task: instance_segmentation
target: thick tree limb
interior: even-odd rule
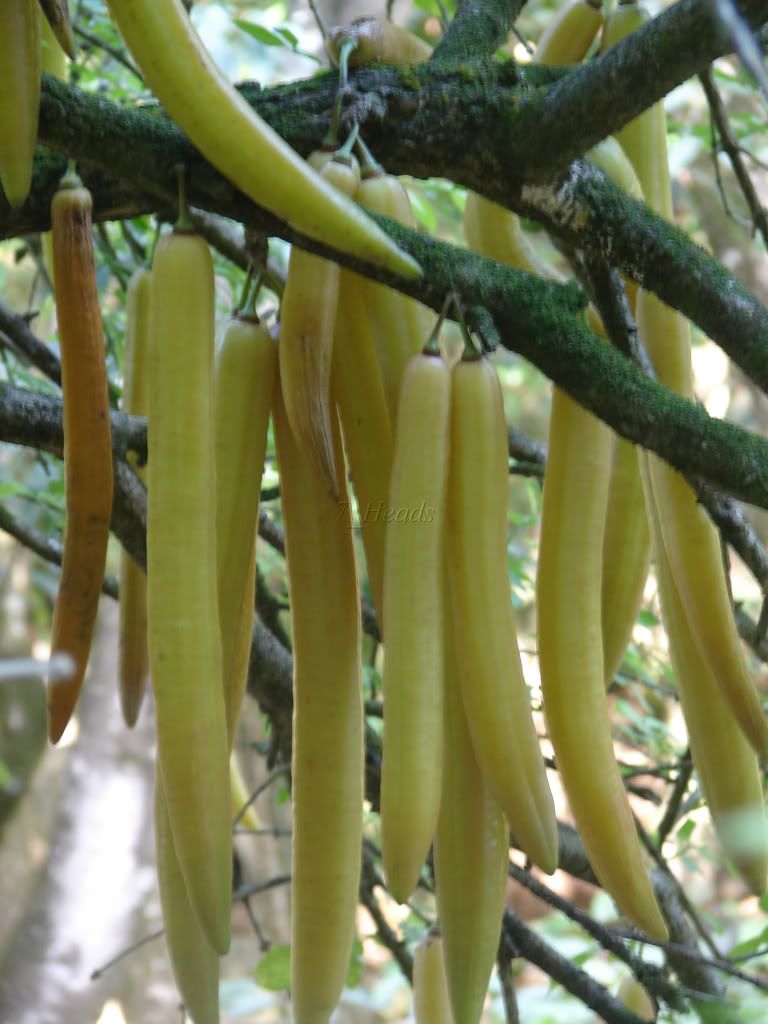
[[[768,389],[768,313],[735,279],[677,229],[651,214],[644,206],[629,199],[596,170],[578,163],[560,187],[512,187],[505,176],[500,185],[484,163],[463,183],[540,221],[573,246],[610,260],[686,314],[726,350],[751,378]],[[66,111],[50,127],[62,145],[72,141],[68,132],[76,130],[75,150],[111,162],[115,150],[129,140],[132,147],[130,169],[136,180],[155,195],[162,193],[162,206],[172,199],[171,168],[184,150],[191,159],[191,190],[193,202],[326,253],[321,246],[311,245],[250,204],[189,150],[173,127],[159,115],[116,108],[55,83],[48,101],[55,112]],[[442,250],[440,269],[430,293],[424,282],[409,289],[410,293],[438,309],[446,291],[461,274],[460,257],[450,250]],[[48,197],[36,214],[36,195],[25,208],[24,216],[39,217],[38,226],[47,226]],[[341,262],[402,288],[402,283],[347,259]],[[449,173],[461,182],[460,167],[431,167],[429,172]],[[105,211],[109,216],[114,193],[109,189]],[[143,207],[161,203],[160,198],[138,203]],[[400,148],[409,151],[407,137]],[[687,274],[677,272],[684,264]]]
[[[526,186],[519,193],[488,196],[538,220],[574,248],[582,249],[619,267],[628,276],[692,320],[734,360],[764,391],[768,392],[768,311],[724,268],[677,227],[652,214],[644,204],[630,198],[587,162],[576,162],[564,181],[554,187]]]
[[[417,171],[431,152],[420,132],[418,146],[408,133],[423,117],[452,122],[453,150],[440,154],[441,164],[424,167],[424,173],[445,173],[492,198],[539,220],[569,243],[612,261],[699,324],[757,382],[768,389],[768,312],[722,268],[683,234],[625,196],[598,172],[579,163],[558,188],[517,186],[508,174],[494,173],[493,153],[466,142],[460,124],[419,98],[415,119],[407,121],[408,128],[397,137],[398,152],[406,170]],[[47,79],[40,125],[54,143],[82,157],[102,160],[105,166],[114,166],[116,152],[130,145],[130,157],[125,164],[137,183],[156,198],[138,201],[140,210],[166,203],[173,198],[172,167],[185,156],[190,167],[192,201],[301,243],[300,238],[244,200],[192,151],[174,127],[158,113],[117,108]],[[61,160],[50,155],[42,159],[36,181],[42,185],[42,203],[37,190],[22,213],[25,222],[6,226],[9,231],[31,226],[47,227],[49,195],[61,170]],[[290,110],[297,94],[305,101],[314,94],[315,83],[296,83],[270,93],[273,108],[280,92]],[[98,195],[99,179],[95,179],[98,216],[113,216],[121,195],[115,184],[109,185],[103,203]],[[311,137],[325,118],[311,108],[296,119]],[[450,101],[470,90],[469,110],[474,99],[473,87],[454,80],[446,94]],[[493,116],[494,104],[485,91],[487,117]],[[499,79],[506,72],[504,65],[487,73]],[[369,72],[372,87],[383,71]],[[399,81],[400,98],[404,103],[408,93]],[[467,152],[472,153],[472,165],[467,167]],[[684,264],[687,274],[676,272]]]
[[[678,0],[656,18],[596,59],[574,69],[570,75],[551,86],[543,97],[534,94],[521,108],[519,117],[514,119],[515,131],[523,126],[532,145],[520,164],[515,161],[509,164],[520,178],[533,182],[544,182],[563,172],[571,162],[607,135],[612,134],[688,78],[707,67],[711,62],[734,48],[730,34],[718,16],[713,3],[699,0]],[[758,27],[768,19],[768,4],[763,0],[745,0],[735,5],[749,26]],[[504,155],[508,161],[512,155],[509,150]]]
[[[142,420],[119,413],[110,413],[113,436],[114,491],[111,529],[141,567],[146,565],[146,492],[143,484],[124,459],[125,451],[132,446],[129,440],[136,431],[140,437],[145,435],[145,425]],[[63,450],[63,421],[61,400],[50,396],[37,394],[0,384],[0,439],[9,443],[34,447],[61,458]]]
[[[470,320],[477,307],[489,310],[505,346],[523,355],[572,396],[624,436],[656,452],[676,468],[699,477],[752,504],[768,508],[768,442],[729,423],[711,417],[701,409],[648,378],[639,369],[592,333],[577,315],[585,299],[576,286],[551,283],[415,233],[384,219],[388,231],[424,266],[424,280],[406,288],[409,292],[437,310],[450,290],[459,292]],[[18,411],[19,397],[1,388],[5,418]],[[32,430],[45,428],[45,418],[39,423],[40,405],[30,411]],[[0,436],[12,440],[11,424],[0,420]]]
[[[59,360],[55,353],[37,337],[31,329],[27,318],[14,313],[0,301],[0,334],[5,337],[13,350],[39,369],[53,382],[60,385],[61,381],[61,368]]]
[[[502,45],[524,5],[525,0],[461,0],[455,16],[435,49],[432,59],[433,63],[453,64],[475,62],[492,55]]]
[[[476,0],[466,6],[467,14],[480,7],[489,20],[476,28],[487,44],[472,55],[474,63],[457,67],[434,57],[426,66],[404,69],[362,69],[352,76],[353,87],[376,100],[366,102],[365,135],[380,160],[394,172],[425,177],[440,173],[471,186],[471,180],[500,183],[547,182],[564,172],[572,160],[730,49],[730,40],[706,0],[681,0],[644,28],[597,59],[564,75],[562,69],[477,62],[517,3],[497,4]],[[196,171],[204,164],[181,134],[157,109],[104,108],[95,96],[86,103],[78,92],[46,76],[40,112],[40,140],[82,161],[97,160],[105,170],[123,166],[138,187],[159,180],[172,181],[172,166],[182,161]],[[267,90],[244,85],[243,94],[275,129],[304,156],[323,140],[335,98],[336,75],[329,74]],[[743,0],[741,8],[753,25],[768,19],[768,0]],[[40,191],[51,191],[47,178],[62,174],[62,162],[43,169],[33,185],[33,206]],[[29,207],[6,228],[16,233],[33,212]],[[126,196],[115,195],[109,201],[114,217]],[[443,45],[451,54],[451,29],[436,52],[438,58]],[[0,204],[0,224],[11,219]],[[98,148],[110,156],[98,160]],[[141,118],[141,131],[136,132],[136,117]],[[47,219],[47,205],[37,213]]]

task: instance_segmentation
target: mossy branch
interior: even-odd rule
[[[366,123],[391,169],[431,175],[443,174],[542,221],[568,241],[612,261],[691,317],[759,383],[768,384],[768,313],[744,288],[682,233],[630,200],[582,162],[574,165],[560,186],[529,184],[539,175],[550,172],[569,150],[584,144],[584,117],[560,121],[558,151],[542,158],[537,141],[540,126],[529,113],[539,103],[562,116],[574,92],[592,92],[599,82],[613,82],[611,102],[597,94],[591,107],[621,123],[729,44],[703,0],[684,0],[601,58],[565,76],[529,68],[522,84],[516,66],[494,64],[448,67],[438,61],[422,68],[365,70],[354,78],[358,86],[380,100],[387,119]],[[679,468],[699,476],[752,503],[764,505],[768,496],[768,462],[762,440],[715,419],[645,378],[618,353],[598,340],[577,316],[584,299],[578,288],[550,285],[380,220],[389,232],[425,266],[424,280],[409,286],[343,257],[338,261],[401,288],[437,310],[449,289],[458,291],[477,326],[482,315],[508,348],[521,353],[576,399],[625,436],[652,449]],[[173,167],[181,161],[188,167],[192,203],[330,256],[330,251],[308,242],[247,200],[201,158],[158,108],[138,109],[122,107],[45,77],[39,130],[44,141],[99,171],[88,176],[100,218],[128,216],[140,210],[164,209],[175,194]],[[332,75],[267,90],[244,86],[249,101],[302,153],[315,146],[324,134],[335,90]],[[38,160],[32,198],[19,216],[0,208],[0,234],[47,227],[49,198],[61,171],[62,159],[43,150]],[[652,44],[664,54],[674,42],[679,53],[666,64],[663,78],[636,55]],[[741,11],[754,22],[768,13],[768,0],[745,0]],[[132,178],[133,191],[109,175],[118,165]],[[508,161],[520,146],[520,163]],[[585,117],[595,134],[595,117]]]
[[[504,43],[526,0],[460,0],[455,16],[435,50],[432,61],[448,65],[478,61],[490,56]]]

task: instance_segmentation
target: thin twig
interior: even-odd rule
[[[693,768],[690,751],[686,751],[680,762],[677,778],[664,813],[657,829],[657,845],[660,850],[663,846],[664,842],[678,819],[681,804],[689,784]]]
[[[704,924],[697,910],[693,905],[679,880],[673,875],[660,851],[650,837],[641,822],[635,817],[636,825],[641,842],[657,865],[659,871],[663,873],[676,891],[678,901],[689,917],[700,937],[712,952],[714,956],[719,957],[720,953],[709,931]]]
[[[270,787],[276,780],[283,776],[290,774],[290,764],[283,764],[272,770],[270,774],[250,793],[248,799],[238,811],[233,820],[233,828],[237,826],[244,816],[250,806],[253,804],[260,794]]]
[[[121,951],[114,957],[92,972],[90,976],[91,981],[97,980],[106,972],[122,960],[147,944],[160,938],[164,935],[165,929],[161,928],[141,938]]]
[[[285,874],[272,877],[266,881],[255,883],[250,883],[240,887],[232,893],[232,902],[244,900],[247,897],[265,892],[281,886],[291,884],[293,877],[289,874]]]
[[[130,60],[123,51],[106,43],[100,38],[82,29],[79,25],[75,25],[74,29],[77,36],[97,49],[101,49],[130,72],[137,80],[143,84],[144,80],[142,74]]]
[[[363,863],[360,887],[360,899],[376,925],[378,939],[390,952],[408,981],[412,983],[413,973],[413,958],[408,952],[404,942],[399,938],[386,919],[374,894],[374,888],[379,887],[383,888],[383,883],[374,867],[371,855],[364,847]]]
[[[764,245],[768,248],[768,212],[761,202],[750,176],[741,157],[741,149],[732,131],[724,103],[714,81],[711,68],[698,75],[709,105],[713,123],[716,127],[722,149],[728,157],[751,214],[754,231],[760,231]],[[713,156],[717,164],[717,153],[713,146]]]
[[[24,546],[51,564],[62,566],[63,548],[60,543],[40,533],[17,519],[4,506],[0,504],[0,529],[12,536]],[[106,574],[102,582],[102,593],[116,600],[118,599],[118,583],[116,578],[110,574]]]
[[[500,984],[505,1014],[506,1024],[521,1024],[512,968],[511,956],[507,952],[507,943],[500,941],[497,957],[497,971]]]
[[[57,385],[61,385],[61,367],[59,359],[53,351],[34,334],[29,325],[30,317],[21,316],[11,311],[4,303],[0,302],[0,344],[5,338],[13,353],[20,355]]]
[[[768,991],[768,980],[747,973],[734,966],[734,961],[741,959],[737,957],[732,960],[717,956],[708,956],[686,945],[673,941],[662,943],[654,939],[644,938],[643,941],[650,945],[663,948],[669,953],[694,963],[713,968],[725,974],[755,987],[763,991]],[[633,928],[616,928],[614,934],[621,935],[628,939],[635,939],[639,937],[639,933]],[[748,957],[757,956],[764,956],[768,954],[768,949]]]
[[[685,1007],[680,997],[679,987],[668,979],[666,970],[648,962],[633,953],[622,939],[618,938],[614,932],[600,924],[587,914],[540,882],[530,874],[510,862],[508,874],[545,903],[558,910],[581,927],[605,949],[626,963],[642,983],[671,1006],[682,1011]]]
[[[504,931],[518,952],[597,1014],[607,1024],[642,1024],[642,1019],[626,1007],[588,974],[563,956],[526,925],[515,913],[508,909],[504,911],[503,925]]]

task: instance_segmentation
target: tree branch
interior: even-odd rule
[[[9,512],[7,508],[0,504],[0,529],[16,539],[24,546],[48,562],[60,566],[62,561],[63,549],[60,543],[37,531],[20,521]],[[114,576],[106,574],[102,583],[102,593],[116,600],[118,599],[118,583]]]
[[[36,336],[29,326],[29,319],[13,312],[0,301],[0,334],[6,338],[12,350],[38,369],[54,383],[61,385],[61,368],[59,360],[55,353]]]
[[[579,160],[558,187],[524,186],[521,191],[488,196],[539,221],[574,248],[582,249],[610,263],[694,322],[734,360],[764,391],[768,392],[768,312],[742,284],[680,229],[650,212],[644,204],[629,197],[593,166]]]
[[[741,150],[731,128],[727,112],[720,93],[715,84],[711,69],[707,69],[700,74],[699,78],[710,108],[713,127],[713,159],[717,164],[718,152],[721,148],[727,155],[752,217],[753,233],[758,230],[762,237],[763,245],[768,247],[768,212],[762,203],[742,158]]]
[[[527,357],[578,400],[625,436],[654,450],[681,469],[707,476],[705,453],[698,441],[675,462],[670,449],[680,449],[682,419],[691,416],[690,409],[649,382],[640,384],[633,372],[593,339],[582,325],[573,330],[561,314],[578,306],[576,293],[565,289],[556,294],[533,289],[550,287],[489,263],[380,220],[425,266],[425,280],[410,286],[344,257],[339,262],[393,284],[437,310],[448,289],[457,289],[468,304],[488,308],[507,345]],[[722,268],[678,230],[653,216],[642,204],[634,203],[596,171],[580,164],[560,189],[524,187],[517,195],[517,207],[543,221],[573,245],[606,255],[699,323],[734,356],[753,378],[768,384],[768,313]],[[143,112],[118,110],[113,119],[111,105],[106,134],[114,130],[130,137],[140,130],[130,164],[134,174],[154,174],[153,191],[173,190],[162,180],[160,153],[178,133],[165,119]],[[194,176],[193,199],[199,205],[223,202],[225,213],[245,222],[259,221],[264,227],[325,255],[329,251],[292,233],[273,219],[264,216],[198,160],[203,177]],[[734,462],[730,455],[707,477],[743,499],[760,505],[766,498],[764,471],[749,444]],[[76,120],[83,147],[105,144],[87,136],[104,120],[104,103],[55,83],[50,103],[59,89],[66,105],[76,93]],[[524,283],[536,303],[544,302],[556,317],[536,316],[522,329],[512,311]],[[694,416],[688,420],[692,438],[702,430],[707,445],[713,444],[711,434],[732,429]],[[685,275],[674,272],[683,261],[692,272]],[[614,381],[622,381],[622,394],[613,390]],[[668,413],[677,418],[675,425],[664,419]]]
[[[733,49],[733,41],[717,14],[715,5],[705,0],[679,0],[658,16],[594,60],[579,66],[541,94],[535,91],[514,120],[515,132],[522,130],[523,136],[496,143],[500,156],[507,144],[506,159],[518,156],[517,150],[526,134],[532,145],[520,164],[514,159],[508,165],[518,178],[533,182],[545,182],[564,172],[569,164],[603,138],[617,131],[640,113],[715,60]],[[757,27],[768,19],[768,3],[764,0],[744,0],[735,5],[750,26]]]
[[[506,908],[503,919],[503,928],[506,936],[513,944],[518,955],[524,956],[591,1009],[607,1024],[643,1024],[642,1019],[626,1007],[588,974],[565,958],[524,924],[522,920],[510,910]]]
[[[118,413],[110,413],[113,432],[113,452],[114,488],[111,529],[141,567],[146,566],[146,490],[139,478],[121,456],[126,451],[121,446],[137,427],[144,433],[145,425],[137,418]],[[60,399],[32,393],[0,384],[0,439],[9,443],[34,447],[61,458],[63,450],[63,419]]]
[[[472,181],[499,183],[548,182],[563,172],[574,159],[730,49],[730,40],[707,0],[680,0],[657,18],[595,60],[571,70],[477,62],[519,4],[519,0],[501,4],[486,0],[471,0],[452,23],[474,31],[472,13],[481,11],[476,31],[486,41],[469,66],[454,67],[439,55],[453,52],[454,29],[449,30],[429,64],[407,69],[365,68],[351,75],[352,88],[377,100],[364,103],[366,140],[390,171],[426,177],[441,173],[472,188]],[[173,182],[173,165],[184,162],[196,179],[206,177],[211,200],[232,192],[157,108],[133,109],[109,105],[45,75],[40,112],[40,141],[79,160],[98,162],[106,171],[122,166],[139,188],[157,196],[153,182]],[[319,145],[327,129],[336,95],[335,72],[265,90],[248,83],[241,88],[244,96],[276,131],[304,156]],[[48,202],[37,207],[37,194],[49,191],[63,171],[63,161],[48,156],[35,180],[32,200],[19,215],[9,215],[0,203],[0,221],[9,233],[17,233],[33,219],[49,220]],[[743,0],[741,8],[753,25],[768,19],[768,0]],[[124,195],[111,198],[112,217],[121,215],[113,208],[125,201]]]
[[[469,84],[454,72],[433,70],[423,90],[393,71],[365,71],[370,89],[381,89],[397,115],[387,121],[378,154],[389,149],[391,168],[416,173],[446,175],[542,223],[570,244],[610,260],[698,324],[757,382],[768,389],[768,314],[749,292],[683,233],[627,197],[595,169],[579,163],[558,188],[523,186],[507,173],[509,164],[500,165],[491,145],[478,144],[477,109],[481,109],[486,131],[500,137],[497,106],[517,109],[516,89],[504,85],[507,65],[478,70],[479,86],[471,75]],[[125,152],[125,166],[145,195],[134,201],[132,214],[174,201],[173,167],[184,160],[190,169],[192,202],[328,255],[246,201],[198,156],[171,123],[157,113],[120,108],[46,78],[41,111],[42,136],[81,159],[100,160],[106,168],[116,165],[116,154]],[[308,83],[296,83],[263,93],[244,90],[302,152],[320,141],[334,92],[322,76]],[[0,214],[5,233],[48,227],[50,194],[63,167],[60,159],[42,153],[33,195],[20,215]],[[97,217],[126,215],[118,209],[126,191],[102,174],[87,182],[96,190]],[[340,260],[348,266],[400,288],[403,284],[354,261]],[[429,120],[438,125],[450,124],[450,138],[432,139],[426,132]],[[525,147],[536,152],[534,127]],[[100,184],[107,188],[103,196],[97,194]],[[687,274],[676,272],[685,263]]]
[[[547,282],[413,232],[383,218],[389,232],[424,266],[424,280],[403,288],[437,310],[450,290],[461,294],[469,320],[478,306],[490,311],[506,346],[526,357],[569,394],[622,435],[654,451],[680,471],[693,474],[750,503],[768,508],[768,441],[727,422],[714,419],[703,410],[651,380],[614,349],[596,337],[577,315],[584,300],[576,286]],[[15,443],[28,443],[20,432],[25,430],[30,443],[37,445],[52,424],[41,414],[42,396],[32,396],[0,385],[0,437]],[[120,414],[116,414],[115,437],[121,438]]]
[[[460,0],[456,14],[436,48],[431,59],[433,63],[451,64],[472,63],[491,56],[504,42],[526,0]]]

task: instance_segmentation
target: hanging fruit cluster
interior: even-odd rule
[[[418,950],[415,967],[418,1017],[465,1024],[478,1021],[496,953],[505,897],[510,833],[531,862],[549,874],[558,867],[558,826],[521,663],[507,569],[508,434],[495,366],[466,339],[462,358],[448,363],[419,303],[297,247],[292,249],[276,339],[256,315],[257,279],[214,350],[214,276],[210,251],[191,226],[182,190],[178,222],[128,288],[125,411],[149,417],[147,577],[125,556],[121,568],[120,695],[127,724],[134,724],[150,676],[156,705],[158,753],[155,805],[158,873],[168,949],[184,1004],[196,1024],[218,1021],[218,962],[230,943],[231,859],[230,756],[246,679],[253,619],[259,493],[270,417],[274,425],[285,532],[294,666],[291,993],[297,1024],[325,1024],[340,999],[355,933],[363,826],[364,739],[359,581],[349,510],[348,475],[360,514],[365,566],[384,643],[384,725],[380,812],[382,858],[388,887],[399,902],[411,897],[432,847],[440,931]],[[657,458],[630,446],[555,387],[553,391],[537,579],[538,650],[547,730],[570,809],[597,878],[629,920],[656,941],[668,937],[613,750],[606,690],[628,643],[653,554],[667,634],[696,769],[721,842],[752,893],[765,890],[768,852],[758,758],[768,754],[768,728],[736,633],[717,534],[685,479]],[[108,0],[113,17],[152,90],[196,147],[243,192],[310,238],[409,278],[420,270],[362,210],[362,206],[415,226],[406,189],[377,165],[355,132],[302,160],[260,119],[218,71],[194,32],[180,0]],[[62,180],[51,210],[53,265],[63,376],[67,530],[51,648],[74,657],[75,676],[50,688],[49,738],[61,738],[84,676],[106,556],[112,492],[112,463],[103,339],[90,238],[90,196],[71,170]],[[40,81],[39,7],[32,1],[4,5],[0,14],[0,182],[11,205],[23,204],[30,185]],[[657,105],[587,156],[667,219],[672,215],[663,110]],[[537,60],[560,65],[580,61],[596,40],[606,49],[641,24],[645,16],[632,0],[606,20],[592,0],[571,0],[538,44]],[[627,288],[641,335],[663,384],[692,398],[688,323],[643,289]],[[540,276],[552,273],[532,251],[515,215],[469,193],[464,224],[467,244],[483,254]],[[407,64],[429,59],[428,46],[368,17],[330,34],[328,48],[340,68],[377,60]],[[65,4],[44,4],[58,41],[73,52]]]

